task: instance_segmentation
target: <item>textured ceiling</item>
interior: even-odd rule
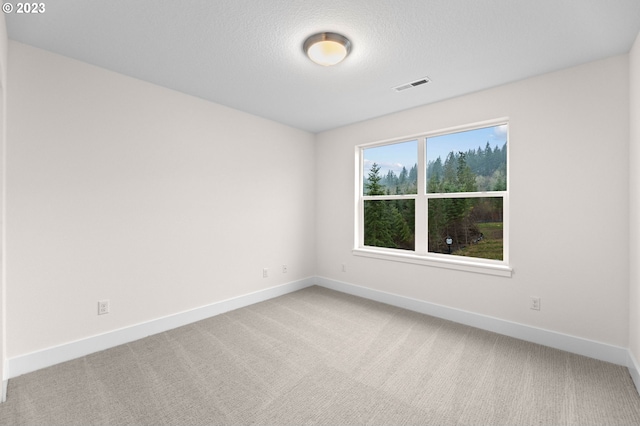
[[[640,30],[640,0],[342,0],[307,1],[297,0],[54,0],[46,2],[45,14],[5,14],[9,38],[305,130],[317,132],[603,58],[628,52]],[[343,63],[331,68],[319,67],[304,56],[301,46],[306,37],[321,30],[344,33],[353,43],[352,53]],[[398,93],[391,88],[427,76],[433,82]]]

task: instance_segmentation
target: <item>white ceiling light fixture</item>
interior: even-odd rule
[[[343,35],[331,32],[321,32],[313,35],[307,38],[303,45],[303,49],[309,58],[316,63],[325,66],[332,66],[344,60],[351,50],[351,42]]]

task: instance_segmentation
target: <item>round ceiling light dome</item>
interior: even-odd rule
[[[307,38],[303,45],[303,49],[309,58],[316,63],[325,66],[332,66],[342,61],[350,53],[351,47],[351,42],[344,36],[340,34],[329,32],[321,32],[313,35]]]

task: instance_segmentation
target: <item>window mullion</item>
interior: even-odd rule
[[[426,186],[426,138],[419,138],[418,143],[417,192],[415,208],[415,253],[419,255],[426,255],[428,250],[427,243],[427,237],[428,233],[427,226],[427,209]]]
[[[356,202],[354,206],[354,222],[356,225],[354,231],[354,245],[357,247],[364,247],[364,203],[363,196],[364,192],[363,175],[364,150],[360,147],[356,147],[356,157],[354,166],[356,171],[355,178],[356,197],[355,198]]]

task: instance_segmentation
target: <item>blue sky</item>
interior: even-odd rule
[[[507,140],[507,125],[478,129],[428,138],[427,143],[427,162],[437,159],[440,155],[443,162],[451,151],[466,151],[480,147],[484,148],[488,141],[493,149],[496,145],[500,148]],[[417,140],[407,142],[365,149],[364,154],[364,175],[367,176],[373,163],[377,163],[381,168],[380,175],[384,177],[391,169],[397,176],[401,171],[403,166],[409,170],[417,161]]]

